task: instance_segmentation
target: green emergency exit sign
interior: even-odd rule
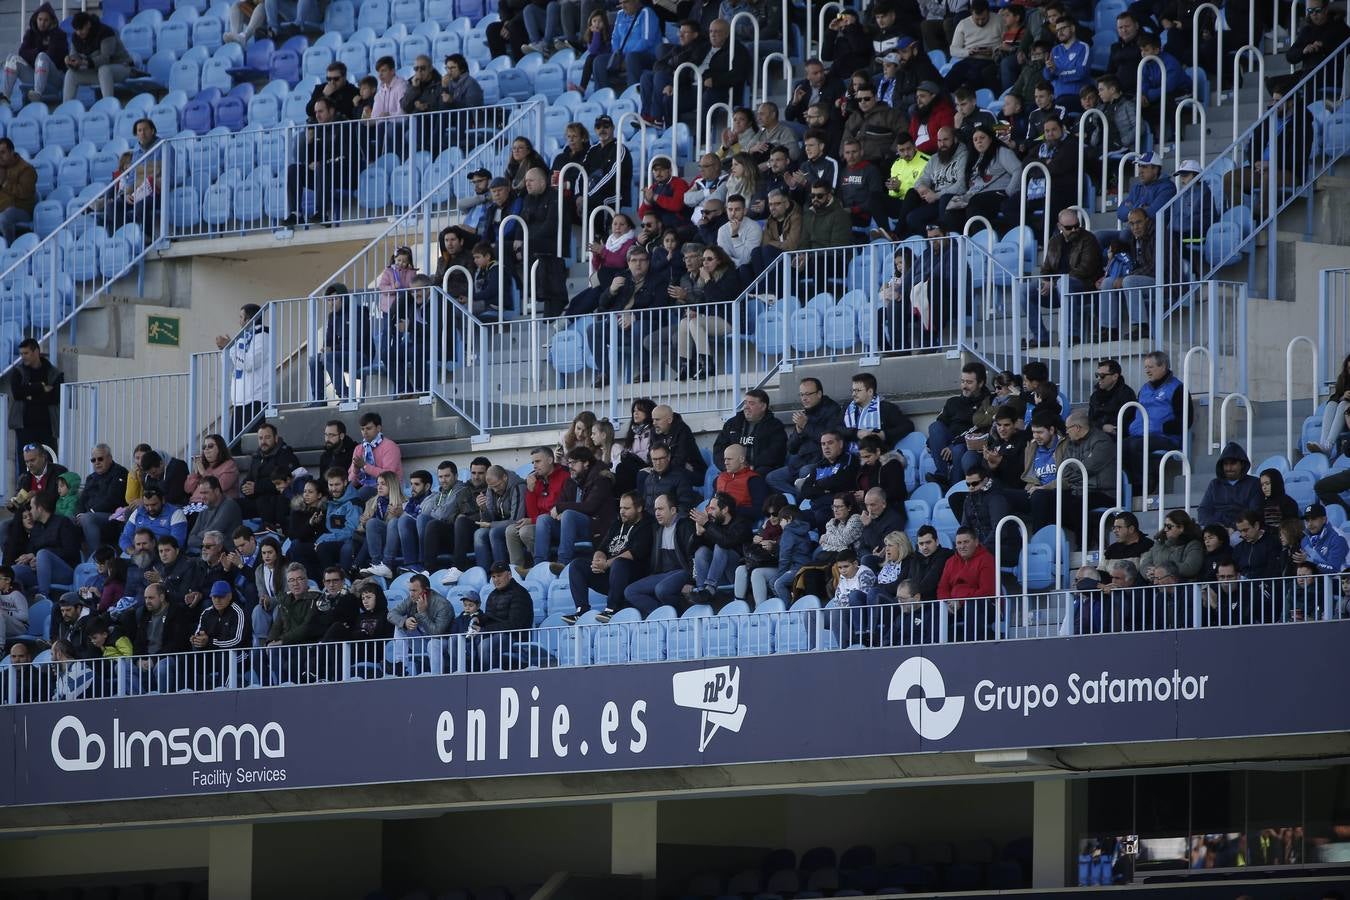
[[[180,343],[180,321],[179,317],[155,316],[148,316],[147,335],[149,345],[178,347]]]

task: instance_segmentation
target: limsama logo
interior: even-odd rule
[[[740,667],[718,666],[686,672],[675,673],[672,678],[674,701],[677,706],[700,710],[702,714],[700,733],[699,751],[703,752],[719,729],[724,728],[736,733],[740,730],[747,711],[746,705],[739,703]]]
[[[941,672],[931,660],[921,657],[911,657],[903,662],[896,670],[890,682],[887,695],[888,701],[903,700],[910,723],[919,736],[926,740],[940,740],[951,734],[958,725],[964,709],[965,697],[948,697]],[[936,711],[928,707],[928,702],[942,700]],[[920,691],[917,697],[909,696],[916,687]]]

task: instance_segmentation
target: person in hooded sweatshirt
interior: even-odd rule
[[[1199,506],[1198,521],[1202,526],[1214,523],[1222,524],[1230,528],[1235,526],[1239,514],[1245,511],[1261,509],[1265,501],[1259,478],[1250,474],[1251,463],[1245,451],[1237,442],[1230,442],[1223,448],[1215,467],[1215,478],[1210,483]]]
[[[75,98],[80,86],[98,84],[103,98],[112,98],[115,94],[115,86],[130,76],[133,59],[114,30],[100,21],[99,16],[81,11],[74,14],[71,21],[73,36],[71,51],[65,59],[66,71],[63,84],[63,100],[68,101]]]
[[[63,77],[69,52],[67,35],[59,25],[59,19],[51,3],[43,3],[33,12],[17,52],[7,58],[4,67],[3,93],[0,98],[7,106],[17,81],[32,82],[34,88],[27,93],[29,102],[41,102],[45,100],[49,78],[53,72]]]

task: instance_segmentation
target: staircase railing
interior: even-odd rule
[[[1319,309],[1318,358],[1322,365],[1321,381],[1315,386],[1319,393],[1324,385],[1332,385],[1337,381],[1346,354],[1350,347],[1350,267],[1323,269],[1319,275]]]
[[[437,239],[441,228],[463,219],[458,200],[473,195],[467,174],[482,167],[495,174],[506,171],[512,142],[518,137],[527,137],[537,146],[542,143],[543,104],[536,100],[520,105],[494,136],[477,147],[441,181],[431,186],[423,185],[423,198],[397,218],[381,233],[317,286],[311,296],[320,296],[329,284],[342,283],[354,291],[374,287],[381,273],[389,266],[396,249],[406,247],[413,248],[415,268],[428,275],[434,274],[438,254]]]
[[[59,457],[63,463],[78,471],[77,460],[97,443],[108,443],[114,459],[129,465],[135,446],[143,442],[183,459],[189,454],[189,373],[177,373],[63,383],[61,390]]]
[[[105,186],[20,259],[0,271],[0,359],[5,360],[4,372],[17,363],[17,344],[27,336],[46,344],[49,357],[57,359],[59,331],[81,310],[116,287],[139,292],[140,265],[151,247],[159,240],[166,220],[161,174],[167,170],[168,152],[162,141],[134,159],[128,171]]]
[[[1277,237],[1275,231],[1279,214],[1299,197],[1307,198],[1310,234],[1314,182],[1350,149],[1350,128],[1332,125],[1347,115],[1341,107],[1333,111],[1326,101],[1344,99],[1350,44],[1347,40],[1323,61],[1305,73],[1228,146],[1158,211],[1155,221],[1157,259],[1167,259],[1177,238],[1201,243],[1204,251],[1196,256],[1195,281],[1208,281],[1220,269],[1254,250],[1257,235],[1266,232],[1267,296],[1276,297]],[[1222,220],[1232,226],[1211,230],[1211,224]],[[1213,198],[1214,207],[1205,209],[1204,193]],[[1255,283],[1255,261],[1252,253],[1250,282]],[[1244,205],[1248,214],[1233,211]],[[1298,159],[1283,158],[1297,152]]]

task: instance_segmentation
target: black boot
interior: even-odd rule
[[[681,357],[677,375],[677,380],[682,382],[689,380],[689,364],[687,359]]]
[[[705,380],[713,375],[713,372],[709,355],[701,354],[696,357],[696,367],[691,377],[695,381]]]

